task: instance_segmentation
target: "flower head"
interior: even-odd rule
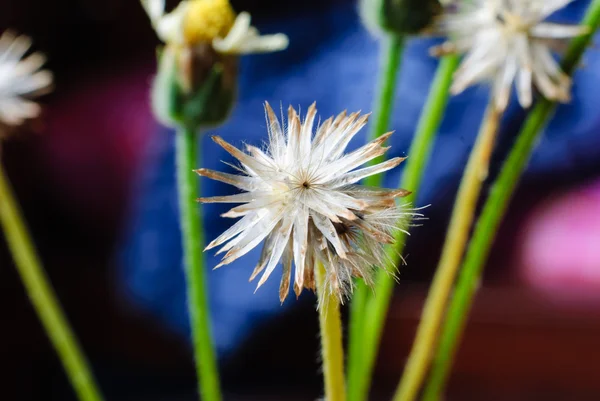
[[[281,261],[283,265],[283,276],[280,288],[280,298],[282,302],[288,294],[292,272],[292,262],[295,266],[294,289],[298,296],[304,287],[314,289],[314,269],[317,262],[323,263],[327,272],[327,290],[343,299],[352,291],[352,277],[361,277],[370,285],[374,269],[388,267],[384,245],[394,243],[394,235],[415,213],[397,206],[395,199],[410,194],[405,189],[393,190],[365,187],[356,184],[363,178],[389,170],[399,165],[404,159],[399,157],[368,167],[360,167],[385,153],[389,148],[381,146],[392,133],[388,133],[352,152],[345,154],[345,149],[351,140],[367,122],[368,116],[358,112],[348,115],[344,112],[319,124],[313,137],[316,115],[315,103],[310,107],[303,122],[292,107],[288,108],[287,125],[283,127],[267,102],[265,106],[269,137],[269,142],[265,151],[247,144],[245,153],[218,137],[212,139],[240,162],[240,176],[206,169],[196,170],[200,175],[230,184],[244,191],[238,194],[198,199],[202,202],[242,203],[227,212],[223,217],[242,218],[207,246],[207,250],[222,245],[218,253],[226,252],[221,263],[217,267],[231,263],[264,241],[260,259],[251,276],[251,280],[264,271],[257,288],[263,284]]]
[[[503,110],[507,106],[513,82],[516,82],[518,100],[522,107],[527,108],[532,104],[532,84],[548,99],[564,102],[570,101],[571,79],[563,72],[551,53],[560,49],[565,40],[586,33],[586,27],[543,22],[552,14],[573,0],[475,0],[462,2],[449,10],[440,20],[440,28],[450,38],[447,42],[431,50],[436,55],[458,52],[467,54],[456,74],[452,89],[452,93],[459,93],[469,86],[483,80],[492,80],[497,109]]]
[[[170,13],[165,13],[165,0],[141,0],[143,5],[160,39],[167,44],[183,46],[193,46],[210,43],[215,50],[223,54],[242,54],[270,52],[286,49],[289,39],[283,34],[265,35],[261,36],[256,28],[250,25],[250,14],[243,12],[236,16],[228,0],[184,0]]]
[[[165,0],[141,0],[144,7],[159,37],[166,45],[161,49],[158,72],[154,82],[152,94],[152,104],[156,117],[164,124],[170,126],[179,126],[184,125],[197,128],[212,126],[222,123],[227,117],[233,106],[236,94],[238,70],[238,56],[243,54],[271,52],[285,49],[289,43],[285,34],[265,35],[261,36],[256,28],[250,25],[250,15],[243,12],[236,16],[228,0],[183,0],[171,13],[165,13]]]
[[[37,117],[41,110],[38,104],[25,98],[38,96],[50,90],[52,85],[53,78],[51,72],[40,69],[46,60],[44,55],[40,53],[33,53],[24,58],[31,45],[31,39],[25,36],[17,36],[8,30],[0,35],[0,121],[9,126],[16,126],[21,124],[27,119]]]

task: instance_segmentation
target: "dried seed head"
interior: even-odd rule
[[[392,169],[405,159],[396,158],[368,167],[361,166],[384,154],[387,149],[381,145],[388,136],[375,140],[352,152],[345,154],[345,149],[351,140],[367,122],[367,117],[356,113],[348,114],[344,112],[318,126],[313,136],[316,117],[316,105],[311,105],[303,121],[293,108],[289,108],[285,130],[268,103],[265,107],[269,137],[268,148],[264,150],[246,145],[247,154],[218,137],[212,138],[239,162],[242,175],[227,174],[205,169],[197,170],[198,174],[233,185],[245,192],[233,195],[198,199],[202,202],[242,203],[226,213],[225,217],[243,217],[208,245],[207,249],[222,246],[218,253],[226,253],[218,267],[228,264],[247,253],[264,240],[261,256],[251,276],[251,281],[262,273],[257,289],[263,284],[281,261],[284,266],[279,295],[282,302],[288,294],[294,265],[294,291],[298,296],[304,288],[315,289],[314,268],[319,261],[326,267],[326,292],[334,294],[342,301],[352,292],[353,277],[362,278],[368,284],[372,284],[373,273],[377,268],[392,269],[386,255],[385,245],[394,243],[395,234],[405,226],[416,213],[405,206],[397,205],[396,198],[408,195],[408,191],[373,188],[356,185],[363,178]]]

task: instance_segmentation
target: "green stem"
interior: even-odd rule
[[[413,195],[408,200],[414,200],[414,196],[419,190],[425,167],[429,159],[436,135],[443,118],[449,96],[449,90],[454,72],[458,65],[459,59],[455,56],[447,56],[441,60],[434,79],[425,105],[423,109],[409,153],[409,157],[399,186],[413,191]],[[377,278],[374,296],[370,297],[365,308],[362,338],[363,356],[362,368],[353,387],[356,392],[355,400],[360,401],[367,399],[368,391],[388,308],[391,298],[395,281],[393,277],[381,270]],[[399,232],[396,238],[396,248],[388,248],[390,258],[395,266],[400,264],[402,253],[406,238],[405,233]]]
[[[217,363],[211,337],[210,317],[206,285],[206,276],[202,249],[204,242],[202,223],[201,210],[196,201],[199,191],[199,179],[194,172],[197,160],[197,143],[198,137],[194,129],[182,128],[177,134],[177,171],[183,248],[188,296],[188,306],[198,382],[198,390],[203,401],[218,401],[222,399],[219,382]]]
[[[526,167],[535,146],[545,125],[553,114],[555,107],[553,102],[543,99],[534,108],[519,135],[499,175],[492,188],[474,232],[473,237],[465,258],[447,314],[447,317],[442,329],[440,342],[433,363],[431,374],[424,393],[424,400],[429,401],[439,400],[447,379],[473,300],[477,287],[482,275],[482,271],[495,237],[498,228],[521,176]],[[574,39],[565,56],[562,70],[571,75],[592,38],[590,34]],[[600,0],[595,0],[589,7],[583,23],[589,27],[593,33],[600,25]]]
[[[40,320],[62,363],[66,373],[80,401],[101,401],[102,397],[94,380],[91,370],[56,296],[47,276],[44,271],[24,222],[18,205],[13,194],[10,184],[0,164],[0,219],[8,245],[13,256],[15,264],[29,298]]]
[[[404,45],[404,38],[399,36],[389,36],[386,43],[382,43],[381,75],[378,85],[379,96],[374,107],[374,115],[375,123],[371,125],[371,130],[369,134],[369,141],[375,139],[385,133],[389,128],[394,102],[395,91]],[[349,325],[348,360],[348,392],[350,401],[359,401],[358,393],[354,386],[359,382],[359,378],[362,373],[363,333],[364,311],[369,294],[369,289],[363,280],[357,280],[357,287],[354,292],[351,304]],[[378,187],[382,185],[383,174],[368,177],[365,181],[365,185]],[[371,162],[374,164],[382,161],[383,156]]]
[[[376,139],[388,131],[390,126],[392,113],[394,106],[395,93],[405,40],[402,36],[392,35],[386,38],[386,42],[382,44],[381,66],[382,70],[378,85],[378,96],[373,110],[375,122],[371,127],[368,140],[369,141]],[[365,179],[365,185],[370,186],[382,186],[384,174],[377,174],[369,177]],[[373,165],[384,161],[385,156],[381,156],[370,163]]]
[[[464,251],[466,247],[471,227],[475,216],[477,203],[483,183],[487,177],[489,166],[502,113],[494,105],[495,99],[491,97],[488,109],[474,147],[469,157],[454,205],[451,219],[439,263],[427,298],[423,310],[421,320],[416,333],[414,343],[393,401],[414,401],[420,389],[429,365],[431,356],[437,340],[438,330],[443,320],[449,295],[452,289]]]
[[[346,390],[344,376],[344,357],[342,341],[342,329],[339,299],[335,294],[327,294],[326,285],[326,273],[325,269],[321,263],[317,263],[315,275],[318,295],[321,300],[318,307],[321,337],[322,355],[325,395],[325,401],[346,401]]]

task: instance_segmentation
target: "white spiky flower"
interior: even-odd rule
[[[548,17],[573,0],[474,0],[460,2],[457,6],[449,7],[445,15],[441,17],[439,27],[449,38],[447,42],[432,49],[432,54],[439,55],[457,52],[466,54],[465,58],[456,74],[452,88],[452,93],[460,93],[467,87],[481,81],[491,80],[497,109],[504,110],[508,103],[513,82],[516,82],[518,100],[522,107],[527,108],[532,104],[532,85],[535,85],[542,95],[551,100],[566,102],[570,100],[571,79],[562,72],[552,53],[560,49],[566,39],[584,34],[588,31],[586,27],[545,22]]]
[[[165,0],[141,0],[143,5],[160,39],[165,43],[183,46],[209,42],[216,51],[223,54],[242,54],[271,52],[285,49],[288,45],[288,38],[285,34],[261,35],[257,29],[250,25],[251,17],[249,13],[243,12],[236,16],[228,0],[183,0],[171,13],[165,13]]]
[[[27,119],[38,117],[41,109],[37,103],[27,99],[43,94],[51,89],[53,79],[50,71],[40,70],[46,59],[42,53],[33,53],[23,58],[31,46],[31,39],[26,36],[18,36],[9,31],[5,31],[0,37],[0,121],[9,126],[16,126],[21,124]]]
[[[393,243],[395,232],[403,229],[415,213],[404,205],[397,205],[395,199],[411,193],[402,189],[393,190],[365,187],[356,184],[363,178],[389,170],[399,165],[405,159],[397,157],[369,167],[360,167],[385,153],[389,148],[381,146],[392,133],[388,133],[345,155],[345,149],[351,140],[367,122],[368,116],[358,112],[348,115],[344,112],[319,124],[313,139],[316,114],[316,104],[311,105],[303,122],[292,106],[288,108],[287,127],[283,128],[267,102],[265,106],[269,137],[269,142],[265,151],[247,144],[245,153],[218,137],[212,139],[240,162],[241,176],[204,169],[196,170],[200,175],[232,185],[246,192],[237,194],[198,199],[203,202],[243,203],[225,213],[223,217],[242,218],[208,245],[207,249],[223,245],[218,253],[226,252],[219,267],[230,263],[248,252],[264,240],[261,257],[251,276],[251,280],[264,270],[257,288],[263,284],[282,260],[283,275],[280,287],[280,298],[282,303],[289,291],[293,263],[295,267],[294,290],[298,296],[303,288],[314,289],[314,269],[317,262],[323,263],[326,270],[327,293],[337,295],[341,301],[352,291],[352,277],[361,277],[370,285],[376,267],[389,268],[384,245]]]

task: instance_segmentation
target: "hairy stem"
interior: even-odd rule
[[[321,337],[321,349],[323,368],[325,395],[325,400],[330,401],[346,401],[346,391],[344,375],[344,355],[342,341],[342,329],[339,299],[335,294],[328,294],[326,288],[326,273],[322,263],[318,262],[316,268],[316,279],[318,296],[320,300],[318,308]]]
[[[101,401],[102,397],[85,356],[71,328],[39,259],[7,177],[0,164],[0,219],[8,245],[13,257],[16,268],[25,288],[27,294],[45,330],[47,335],[54,347],[69,379],[80,401]]]
[[[199,191],[199,179],[193,171],[196,167],[198,147],[197,143],[198,137],[194,129],[183,128],[176,134],[177,171],[180,211],[180,220],[188,297],[188,305],[198,384],[198,391],[203,401],[220,401],[222,397],[220,390],[218,367],[211,335],[210,316],[206,286],[206,277],[202,247],[204,243],[204,236],[202,226],[201,208],[196,201]]]

